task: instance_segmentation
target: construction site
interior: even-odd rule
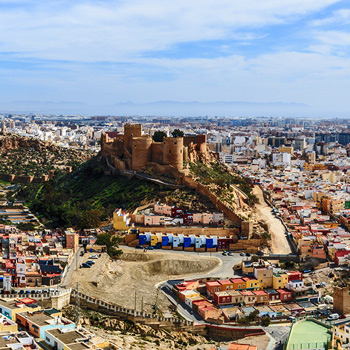
[[[102,253],[91,268],[78,268],[73,272],[70,280],[67,285],[75,288],[77,283],[79,283],[79,288],[90,296],[102,299],[109,302],[128,308],[141,310],[149,312],[153,311],[155,304],[162,314],[169,311],[170,302],[159,290],[155,285],[169,279],[173,279],[208,273],[218,267],[220,263],[219,259],[212,257],[205,257],[193,255],[190,257],[184,254],[177,254],[165,252],[146,252],[136,250],[124,249],[121,260],[111,260],[106,253]],[[89,252],[84,257],[83,261],[89,260]]]

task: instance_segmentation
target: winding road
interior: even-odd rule
[[[265,202],[264,198],[263,193],[260,187],[256,185],[253,190],[253,194],[254,193],[258,199],[258,203],[256,204],[256,208],[258,219],[265,222],[268,226],[268,229],[271,236],[271,246],[273,254],[291,254],[292,252],[290,247],[285,233],[285,229],[283,225],[280,220],[273,215],[271,211],[273,209]]]

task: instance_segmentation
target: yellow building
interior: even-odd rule
[[[283,153],[287,153],[293,155],[294,153],[294,148],[291,146],[281,146],[283,145],[279,146],[279,152]]]
[[[313,192],[313,200],[316,202],[320,202],[322,197],[326,196],[325,195],[325,193],[321,191],[319,191],[315,192],[317,191]]]
[[[314,169],[314,165],[312,164],[308,164],[310,163],[305,162],[303,166],[303,170],[306,171],[313,171]]]
[[[287,273],[275,273],[277,274],[273,274],[273,289],[281,289],[285,288],[285,287],[288,282],[288,277]]]
[[[254,271],[254,276],[259,282],[259,286],[261,289],[270,288],[272,287],[273,283],[273,269],[264,267],[265,268],[255,268]]]
[[[331,197],[327,196],[329,197],[324,197],[321,199],[322,209],[323,213],[328,214],[333,214],[331,215],[338,213],[345,208],[345,201],[343,198]]]
[[[0,332],[2,333],[4,332],[9,333],[13,333],[18,332],[18,327],[17,323],[2,315],[0,317]]]
[[[258,281],[256,278],[244,277],[241,279],[244,280],[246,283],[246,289],[249,290],[256,290],[260,289],[259,279]]]
[[[116,231],[117,230],[123,231],[128,230],[130,222],[130,218],[128,213],[124,214],[122,213],[121,209],[116,209],[113,213],[113,227]]]

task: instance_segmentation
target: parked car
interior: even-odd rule
[[[241,252],[240,255],[241,256],[245,256],[245,253]]]
[[[233,256],[233,253],[231,252],[228,253],[229,256]]]
[[[250,255],[250,253],[246,253],[246,256],[249,257]]]
[[[20,294],[25,294],[25,291],[24,290],[20,290],[19,293]]]
[[[84,263],[81,265],[81,268],[89,268],[92,266],[90,264]]]
[[[134,248],[137,249],[143,249],[143,246],[139,245],[138,245]]]
[[[223,256],[227,256],[227,252],[225,250],[222,254]]]
[[[88,260],[85,262],[92,265],[95,264],[95,261],[91,260]]]
[[[35,290],[30,291],[31,294],[37,294],[37,291]]]
[[[90,255],[89,259],[98,259],[98,255],[94,254],[92,255]]]
[[[154,250],[154,247],[153,246],[149,246],[144,249],[148,250]]]
[[[340,319],[339,318],[339,314],[335,313],[332,314],[327,317],[328,322],[329,321],[332,321]]]
[[[309,269],[307,269],[302,272],[304,273],[310,273],[312,271]]]

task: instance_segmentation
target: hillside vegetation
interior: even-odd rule
[[[0,155],[1,159],[0,168],[0,173],[40,177],[40,176],[49,174],[50,170],[55,170],[56,172],[65,171],[66,166],[71,166],[74,170],[91,157],[92,153],[88,151],[84,151],[68,148],[59,147],[51,143],[42,141],[34,138],[20,136],[13,134],[4,136],[0,136]]]
[[[189,167],[191,174],[196,180],[204,185],[207,185],[222,201],[230,203],[235,200],[233,195],[231,185],[234,185],[247,195],[250,205],[254,205],[257,200],[255,196],[252,192],[252,185],[248,179],[244,178],[240,175],[233,173],[217,160],[216,160],[206,164],[199,162],[195,162],[189,163]]]
[[[23,185],[17,196],[21,199],[25,199],[30,208],[41,220],[48,227],[72,227],[86,228],[98,226],[101,221],[111,217],[113,212],[117,208],[123,208],[131,211],[139,206],[158,201],[165,203],[180,205],[193,210],[214,210],[212,204],[205,198],[197,194],[194,190],[186,189],[176,190],[167,188],[136,178],[130,179],[126,177],[117,175],[105,175],[103,165],[96,156],[85,163],[76,171],[59,178],[54,178],[41,185]]]

